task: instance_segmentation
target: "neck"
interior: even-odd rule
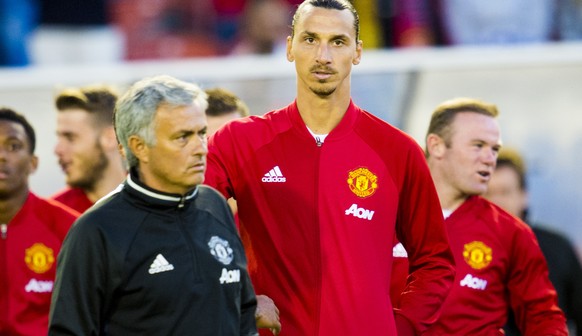
[[[30,189],[26,188],[19,192],[8,199],[4,199],[0,200],[0,224],[8,224],[20,210],[28,198],[29,190]]]
[[[449,184],[438,177],[433,176],[434,181],[436,189],[442,209],[454,211],[462,205],[466,200],[470,196],[462,192],[455,187]]]
[[[449,183],[447,177],[433,160],[433,158],[428,158],[428,165],[430,169],[433,180],[438,196],[442,209],[453,211],[463,204],[463,203],[469,196],[461,192],[456,188]]]
[[[301,92],[300,88],[297,97],[297,107],[302,118],[308,128],[316,134],[329,134],[340,122],[345,114],[350,102],[349,87],[341,90],[339,86],[336,91],[329,96],[323,98],[315,94],[308,89],[308,92]]]
[[[94,203],[115,189],[118,185],[122,183],[127,175],[127,171],[124,167],[122,159],[119,157],[114,158],[110,158],[110,163],[103,174],[103,178],[97,182],[92,190],[84,190],[89,200]]]

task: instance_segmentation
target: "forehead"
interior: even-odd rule
[[[72,108],[74,109],[68,109],[59,111],[57,115],[57,126],[74,125],[82,125],[90,123],[94,124],[93,123],[93,118],[92,114],[82,109]]]
[[[0,120],[0,137],[2,137],[2,140],[11,139],[15,139],[13,138],[19,139],[23,141],[27,139],[26,132],[23,126],[16,122],[8,120]]]
[[[500,136],[500,131],[497,119],[491,116],[473,112],[459,112],[455,117],[451,125],[452,133],[476,138],[487,136],[496,140],[497,141]]]
[[[191,105],[173,106],[162,104],[158,108],[154,117],[158,125],[157,126],[175,129],[188,129],[205,127],[207,123],[206,118],[205,111],[197,105]]]
[[[30,148],[31,144],[30,143],[27,135],[24,126],[16,122],[8,120],[0,120],[0,142],[5,143],[16,140],[23,142],[25,144],[26,148]]]
[[[353,13],[347,9],[341,10],[316,7],[309,5],[305,5],[300,11],[299,16],[295,24],[295,33],[299,34],[307,32],[322,34],[345,35],[355,38],[355,30],[354,25],[355,19]]]

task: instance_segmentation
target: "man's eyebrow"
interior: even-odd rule
[[[336,34],[331,37],[331,40],[342,39],[342,40],[346,40],[350,38],[348,35],[344,34]],[[303,35],[313,37],[319,37],[319,34],[315,32],[307,31],[305,31],[300,34]]]

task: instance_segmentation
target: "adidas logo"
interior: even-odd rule
[[[158,254],[153,262],[150,267],[148,272],[151,274],[154,274],[162,272],[170,271],[174,269],[174,266],[167,261],[161,254]]]
[[[286,179],[283,175],[278,165],[274,167],[267,173],[266,173],[262,179],[262,182],[286,182]]]

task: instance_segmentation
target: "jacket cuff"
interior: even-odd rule
[[[397,331],[399,336],[416,336],[416,333],[412,323],[407,319],[403,316],[399,314],[395,314],[395,322]]]

